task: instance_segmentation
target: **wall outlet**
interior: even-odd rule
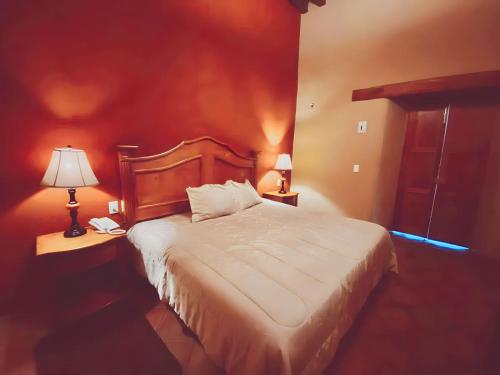
[[[359,173],[360,169],[360,165],[358,164],[354,164],[353,167],[353,172],[355,173]]]
[[[368,133],[367,132],[367,126],[368,124],[366,120],[363,120],[358,122],[357,132],[360,134]]]
[[[112,201],[108,202],[108,208],[109,214],[115,214],[119,213],[119,205],[118,201]]]

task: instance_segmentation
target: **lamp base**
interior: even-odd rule
[[[71,237],[77,237],[86,234],[87,230],[79,225],[75,227],[75,226],[72,225],[69,229],[64,232],[64,237],[68,238]]]
[[[285,194],[286,192],[285,185],[286,179],[285,175],[285,171],[282,171],[281,182],[280,187],[279,194]]]
[[[64,232],[64,237],[68,238],[69,237],[77,237],[86,234],[87,230],[80,225],[77,220],[79,203],[76,200],[76,190],[75,188],[68,189],[69,197],[69,201],[66,206],[69,210],[70,214],[71,222],[69,229]]]

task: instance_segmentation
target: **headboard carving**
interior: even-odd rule
[[[189,203],[185,189],[190,186],[198,186],[208,183],[223,183],[229,179],[241,182],[248,178],[255,186],[256,157],[252,156],[245,156],[237,152],[229,146],[211,137],[207,136],[183,142],[171,149],[155,155],[137,156],[138,146],[118,145],[118,156],[124,216],[127,225],[132,225],[138,221],[189,211]]]

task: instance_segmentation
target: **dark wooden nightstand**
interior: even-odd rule
[[[267,192],[263,193],[263,197],[271,200],[283,203],[294,206],[297,206],[298,202],[298,193],[294,192],[287,192],[283,194],[282,194],[277,191],[270,191],[272,192]]]
[[[44,269],[44,272],[53,284],[52,293],[53,300],[52,309],[56,324],[62,324],[77,320],[98,311],[128,295],[136,285],[137,278],[134,278],[130,272],[124,245],[125,235],[98,234],[90,227],[85,235],[72,238],[65,238],[62,232],[54,233],[38,236],[36,240],[36,254]]]

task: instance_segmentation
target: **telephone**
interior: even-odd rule
[[[92,218],[89,222],[89,224],[93,226],[96,230],[96,233],[120,234],[124,234],[126,231],[122,229],[118,229],[120,225],[111,219],[106,217],[101,217],[103,218]]]

